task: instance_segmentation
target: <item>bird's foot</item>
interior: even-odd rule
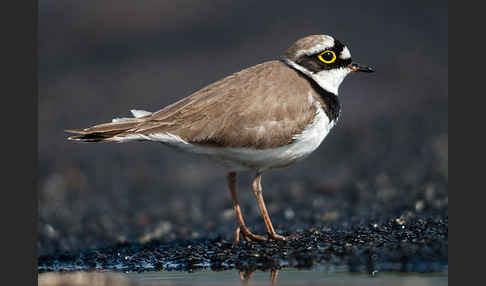
[[[284,236],[280,235],[276,233],[270,233],[272,234],[268,234],[269,238],[274,240],[281,241],[288,241],[288,238]]]
[[[291,235],[286,237],[278,234],[276,233],[270,233],[268,234],[268,238],[264,236],[254,234],[245,226],[239,226],[236,228],[235,235],[235,239],[234,244],[235,246],[239,244],[240,240],[240,235],[242,236],[244,240],[249,241],[265,241],[269,239],[277,241],[289,242],[297,239],[299,235]]]
[[[262,241],[267,240],[267,238],[263,236],[254,234],[251,232],[250,231],[246,226],[242,225],[237,227],[235,233],[235,238],[234,245],[238,245],[240,241],[240,235],[247,241]]]

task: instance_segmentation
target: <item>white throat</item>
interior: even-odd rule
[[[286,63],[290,66],[300,71],[308,76],[314,80],[319,86],[328,91],[338,96],[338,90],[340,85],[344,79],[351,71],[351,70],[346,67],[340,68],[339,69],[325,70],[315,73],[308,70],[290,60],[285,58],[284,61]]]

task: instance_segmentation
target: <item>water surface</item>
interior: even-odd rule
[[[256,271],[252,273],[241,273],[237,270],[217,271],[205,270],[194,272],[176,272],[167,271],[135,273],[129,273],[125,274],[131,279],[144,283],[151,283],[167,285],[243,285],[247,284],[254,285],[270,285],[273,277],[276,285],[358,285],[362,286],[371,285],[388,285],[392,286],[407,285],[427,286],[438,285],[448,285],[448,272],[422,274],[418,273],[402,273],[398,272],[376,273],[372,275],[361,273],[354,274],[344,271],[308,270],[301,270],[288,268],[273,273],[270,271]]]

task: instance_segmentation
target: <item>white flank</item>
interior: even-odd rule
[[[317,108],[317,112],[313,122],[306,127],[302,133],[294,136],[294,142],[288,145],[271,149],[264,149],[260,150],[247,148],[228,148],[210,147],[193,144],[186,142],[176,135],[165,133],[152,134],[143,136],[144,140],[158,141],[188,152],[203,155],[220,164],[234,171],[251,170],[263,171],[269,169],[287,166],[306,157],[318,147],[327,135],[336,122],[330,121],[318,102],[313,101]],[[135,138],[129,138],[132,140],[141,140],[142,136]],[[129,141],[124,138],[119,138],[125,141]]]

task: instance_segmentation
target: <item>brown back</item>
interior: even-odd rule
[[[178,136],[189,143],[226,147],[249,147],[259,149],[278,147],[290,143],[294,135],[299,133],[313,120],[316,110],[309,99],[309,95],[319,100],[310,83],[297,72],[280,61],[271,61],[248,68],[214,83],[179,101],[160,110],[144,120],[144,122],[120,135],[137,133],[144,134],[167,132]]]

